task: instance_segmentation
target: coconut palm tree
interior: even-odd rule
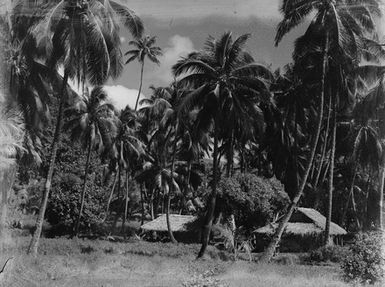
[[[78,0],[62,0],[52,8],[33,30],[38,44],[46,53],[48,60],[48,65],[53,68],[61,66],[64,70],[63,85],[59,98],[59,106],[51,152],[43,199],[36,225],[35,232],[29,247],[28,253],[36,254],[52,180],[58,147],[61,140],[61,131],[65,104],[68,98],[65,88],[69,79],[75,80],[84,87],[86,80],[92,85],[102,85],[110,76],[115,77],[119,75],[122,70],[122,61],[120,49],[119,26],[115,19],[119,18],[123,20],[123,24],[129,29],[134,36],[139,37],[143,30],[143,26],[139,18],[128,8],[111,0],[104,1],[92,0],[88,1]],[[39,9],[35,5],[33,9]]]
[[[112,152],[112,158],[117,164],[119,183],[122,170],[126,172],[126,183],[125,208],[122,226],[122,230],[124,230],[125,224],[127,218],[129,197],[129,183],[132,179],[135,169],[145,152],[145,146],[138,136],[138,121],[135,112],[128,107],[121,111],[117,125],[117,136],[113,139]]]
[[[87,151],[87,155],[83,185],[79,215],[75,226],[74,235],[77,236],[79,230],[84,204],[91,153],[94,150],[98,150],[99,154],[104,149],[110,149],[112,141],[111,134],[114,127],[114,108],[108,101],[108,97],[102,86],[98,86],[92,89],[90,96],[86,93],[71,107],[65,111],[66,116],[70,119],[65,125],[65,129],[70,130],[72,140],[80,140]]]
[[[143,164],[143,169],[136,178],[140,182],[144,182],[149,181],[153,183],[160,193],[163,199],[165,196],[167,200],[166,207],[166,214],[167,226],[171,242],[176,243],[176,241],[173,235],[169,219],[170,208],[171,192],[175,194],[180,194],[180,184],[177,179],[181,180],[180,177],[175,170],[175,159],[178,140],[177,135],[173,129],[167,128],[160,128],[154,133],[150,141],[150,145],[147,147],[148,151],[148,160]]]
[[[212,131],[214,140],[213,149],[213,174],[212,191],[208,206],[206,219],[203,228],[202,247],[197,257],[203,256],[207,247],[212,226],[217,194],[217,185],[219,172],[218,165],[218,143],[223,125],[227,116],[225,107],[233,106],[243,115],[238,115],[239,118],[250,116],[258,118],[260,114],[257,104],[263,98],[270,97],[268,82],[272,75],[268,69],[262,65],[256,64],[251,56],[243,50],[249,35],[242,35],[234,40],[231,33],[227,32],[218,39],[209,37],[203,51],[195,52],[180,60],[173,68],[175,76],[184,76],[179,80],[180,85],[194,90],[181,99],[180,109],[187,111],[199,109],[196,120],[196,128],[203,131]]]
[[[135,111],[137,110],[142,87],[143,80],[144,64],[146,57],[154,63],[159,64],[158,57],[162,55],[161,47],[154,46],[156,41],[156,36],[151,37],[148,35],[140,39],[134,40],[129,42],[129,46],[134,46],[135,48],[126,52],[125,55],[130,57],[126,60],[126,64],[127,64],[137,59],[141,66],[140,79],[140,83],[139,87],[138,94],[135,105]]]
[[[281,11],[284,17],[278,26],[276,37],[276,46],[282,40],[283,36],[305,20],[310,15],[314,12],[314,17],[307,31],[298,44],[308,43],[306,53],[314,52],[322,55],[317,58],[322,59],[319,63],[320,71],[317,75],[320,79],[319,93],[318,118],[317,128],[314,133],[311,149],[301,181],[298,189],[287,212],[281,221],[269,245],[261,258],[262,261],[269,261],[273,255],[276,247],[289,220],[303,193],[311,168],[316,151],[318,141],[321,130],[324,107],[325,92],[326,88],[325,81],[327,76],[329,63],[329,57],[334,55],[335,60],[337,55],[332,53],[338,51],[343,57],[343,59],[350,58],[351,61],[357,62],[360,44],[363,40],[364,32],[375,33],[375,26],[372,15],[376,14],[379,15],[380,11],[377,1],[367,0],[369,1],[339,0],[333,1],[323,0],[307,1],[285,0],[281,6]],[[314,38],[318,44],[314,45],[314,41],[308,41]],[[298,51],[297,57],[302,57]],[[328,233],[326,229],[325,239]]]

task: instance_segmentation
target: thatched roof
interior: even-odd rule
[[[309,208],[298,208],[294,215],[293,214],[291,222],[288,223],[284,233],[294,235],[303,235],[301,236],[316,234],[320,234],[324,232],[326,223],[326,218],[316,210]],[[262,234],[273,234],[275,231],[278,225],[277,223],[273,223],[260,228],[254,231],[255,233]],[[330,235],[343,235],[348,233],[341,227],[335,223],[331,222],[330,229]]]
[[[172,231],[179,232],[183,232],[188,231],[188,225],[194,222],[197,218],[194,216],[190,215],[186,215],[170,214],[170,223]],[[165,214],[162,214],[154,220],[147,223],[141,226],[141,229],[147,231],[156,231],[160,232],[163,231],[167,231],[167,227],[166,216]]]

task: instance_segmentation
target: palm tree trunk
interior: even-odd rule
[[[117,231],[118,225],[118,223],[117,225],[120,215],[120,202],[121,184],[121,167],[119,163],[118,172],[118,192],[117,199],[118,205],[117,203],[117,208],[114,221],[114,226],[113,224],[114,231]]]
[[[128,213],[129,194],[129,172],[127,168],[126,173],[126,190],[125,205],[125,209],[123,218],[122,223],[122,230],[124,237],[126,236],[124,230],[125,232],[125,225]]]
[[[231,135],[229,146],[226,167],[226,177],[230,178],[232,166],[233,160],[233,148],[234,134],[234,130],[232,130]]]
[[[107,205],[105,219],[104,217],[103,222],[105,222],[108,216],[109,210],[110,205],[112,200],[113,195],[118,179],[119,166],[118,164],[118,169],[116,173],[115,172],[115,176],[112,188],[111,187],[111,191],[108,199]]]
[[[81,217],[83,212],[84,206],[85,198],[87,183],[87,177],[89,170],[89,165],[91,153],[91,142],[90,140],[88,144],[87,157],[86,162],[84,179],[83,183],[83,187],[81,195],[81,198],[80,209],[76,223],[75,232],[75,237],[77,237],[79,232]]]
[[[330,240],[330,228],[332,213],[333,196],[334,180],[334,166],[335,160],[336,138],[336,132],[337,126],[336,115],[337,113],[336,98],[334,98],[333,109],[333,121],[332,142],[332,146],[330,160],[330,166],[328,194],[328,205],[326,221],[324,239],[324,245],[328,245],[332,243]]]
[[[352,200],[352,206],[356,221],[357,229],[360,230],[361,230],[361,225],[359,217],[357,210],[355,198],[354,191],[354,189],[351,196]]]
[[[154,194],[155,190],[153,187],[152,189],[149,201],[150,210],[151,216],[151,220],[154,220]]]
[[[332,98],[330,93],[329,98],[329,109],[327,117],[327,122],[325,130],[324,140],[322,148],[322,152],[319,165],[314,183],[313,187],[314,187],[316,192],[316,196],[314,204],[314,208],[317,209],[319,206],[321,199],[321,195],[319,191],[319,187],[320,181],[319,181],[322,171],[323,164],[326,154],[327,147],[328,143],[328,136],[330,125],[331,111]],[[321,183],[323,182],[322,180]]]
[[[141,62],[141,66],[140,83],[139,89],[138,91],[138,95],[136,101],[135,107],[135,111],[137,111],[139,101],[141,93],[143,80],[144,63],[144,61]]]
[[[214,123],[214,140],[213,163],[213,178],[212,191],[210,199],[208,204],[208,208],[204,224],[202,230],[202,245],[200,250],[198,254],[198,258],[201,258],[204,254],[207,248],[209,242],[212,225],[214,217],[214,213],[216,204],[217,192],[217,185],[218,163],[217,159],[218,155],[218,121],[216,116]]]
[[[177,145],[177,141],[178,141],[176,134],[175,137],[173,145],[173,150],[171,168],[171,187],[168,192],[167,195],[166,215],[167,227],[170,239],[172,243],[177,243],[177,242],[173,234],[170,222],[170,212],[171,198],[170,191],[171,193],[174,189],[174,176],[175,158]],[[175,128],[175,133],[177,133],[178,128],[177,124]]]
[[[52,181],[55,165],[57,153],[61,139],[61,132],[63,121],[64,110],[64,106],[66,98],[66,90],[68,79],[68,74],[65,72],[62,85],[63,83],[61,94],[58,114],[55,129],[54,136],[51,148],[51,152],[49,166],[44,189],[44,193],[42,202],[38,217],[36,223],[35,230],[28,249],[28,254],[37,255],[38,246],[43,224],[45,213],[47,207],[49,195],[51,189]]]
[[[345,204],[341,218],[339,223],[341,226],[345,226],[344,222],[345,222],[346,215],[349,208],[350,199],[353,197],[354,188],[355,180],[357,173],[357,165],[355,162],[354,167],[353,174],[350,187],[349,190],[348,197]]]
[[[380,173],[380,177],[379,194],[379,200],[378,204],[379,206],[378,223],[378,227],[381,231],[384,227],[383,222],[383,202],[384,192],[385,174],[385,162],[384,158],[385,154],[384,152],[383,156]]]
[[[191,169],[192,171],[192,160],[189,160],[188,165],[186,184],[187,187],[190,187]]]
[[[141,205],[141,225],[145,224],[144,223],[145,214],[144,199],[143,192],[144,194],[143,185],[142,183],[140,186]]]
[[[322,121],[324,109],[325,87],[325,81],[328,57],[329,36],[327,32],[323,56],[323,64],[321,82],[321,89],[319,101],[319,108],[320,108],[318,116],[317,127],[313,140],[311,147],[311,152],[309,156],[300,187],[292,201],[286,213],[282,219],[271,241],[266,249],[262,255],[260,261],[263,262],[269,262],[273,256],[276,248],[280,240],[284,230],[292,215],[302,195],[310,172],[314,158],[322,126]]]
[[[366,191],[365,196],[365,221],[364,219],[365,224],[364,228],[367,232],[368,229],[369,231],[371,227],[370,216],[369,209],[370,211],[369,205],[369,201],[370,189],[372,178],[372,173],[370,170],[369,175],[369,177],[367,183]]]

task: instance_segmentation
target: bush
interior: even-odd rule
[[[310,252],[308,260],[312,262],[318,262],[316,263],[325,262],[330,262],[339,263],[350,255],[350,251],[347,247],[343,247],[335,245],[330,245],[332,246],[324,246]]]
[[[247,230],[252,230],[258,226],[262,226],[272,221],[277,213],[284,211],[289,202],[288,195],[285,193],[284,188],[277,179],[273,178],[270,179],[247,173],[245,174],[237,174],[230,178],[225,178],[220,181],[218,185],[218,200],[217,209],[223,212],[227,215],[234,214],[238,226],[243,226]]]
[[[341,265],[346,281],[358,281],[362,283],[374,284],[384,279],[384,273],[385,259],[382,252],[383,236],[380,232],[372,232],[358,235],[355,243],[350,248],[351,254],[344,259]]]

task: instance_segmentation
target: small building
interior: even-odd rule
[[[175,239],[180,242],[189,243],[195,243],[199,242],[200,236],[200,225],[196,216],[188,215],[170,214],[170,223]],[[166,218],[166,214],[163,214],[151,221],[142,225],[141,228],[143,233],[151,234],[149,235],[154,240],[162,240],[162,238],[168,238],[168,231]]]
[[[281,240],[279,248],[280,252],[306,252],[322,246],[326,222],[326,217],[314,209],[310,208],[301,208],[296,209],[288,223]],[[271,223],[254,231],[255,244],[257,247],[258,251],[262,251],[266,246],[270,240],[271,236],[275,233],[278,223]],[[343,236],[347,234],[347,231],[335,223],[331,222],[330,227],[330,235],[333,242],[339,244],[343,242]]]

